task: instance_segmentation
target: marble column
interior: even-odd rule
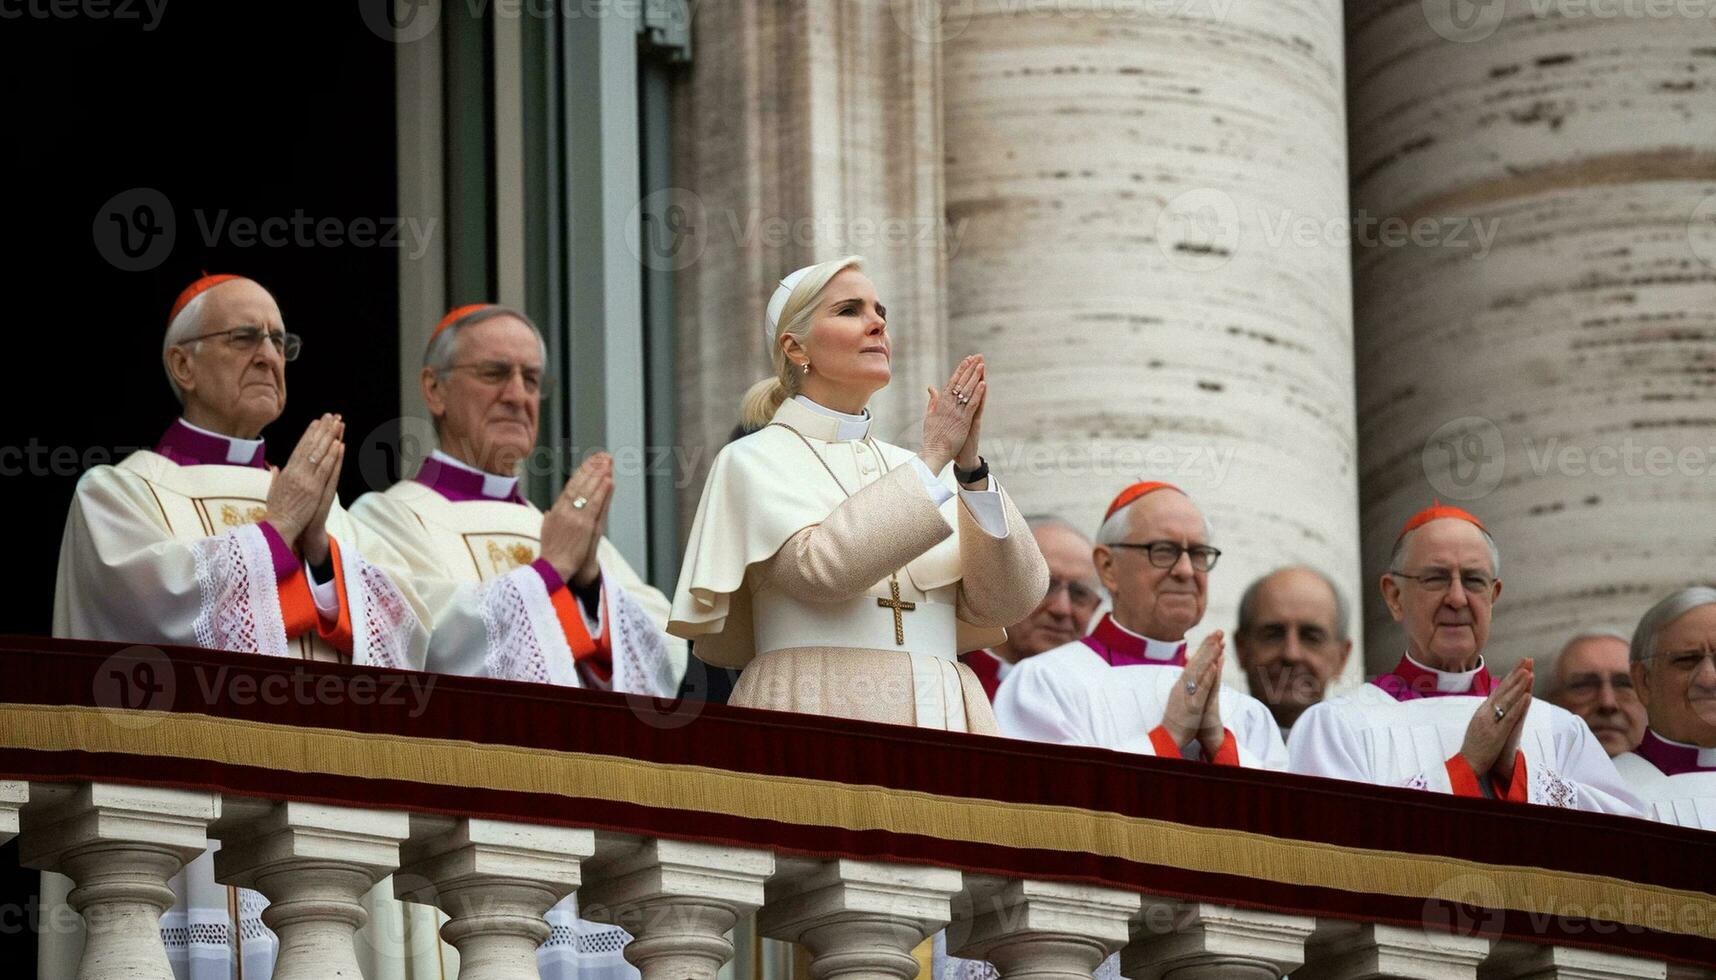
[[[1380,575],[1401,521],[1436,495],[1476,512],[1500,542],[1505,588],[1486,651],[1493,666],[1507,667],[1522,656],[1548,657],[1579,631],[1607,627],[1629,632],[1654,599],[1707,575],[1716,548],[1708,534],[1687,533],[1706,524],[1716,453],[1710,397],[1716,378],[1716,126],[1716,35],[1702,5],[1634,4],[1356,0],[1348,5],[1352,196],[1364,235],[1353,252],[1365,579]],[[1397,655],[1401,641],[1372,587],[1367,592],[1367,636],[1373,669]]]
[[[872,403],[880,438],[901,442],[918,439],[926,384],[944,382],[952,366],[945,341],[942,159],[939,44],[900,28],[899,4],[820,0],[769,0],[757,3],[696,3],[693,27],[698,49],[687,76],[674,90],[675,188],[657,192],[665,225],[642,236],[639,258],[652,268],[675,270],[679,329],[679,426],[688,474],[680,500],[684,527],[688,530],[707,468],[738,420],[738,404],[747,386],[771,373],[764,351],[764,309],[778,279],[799,266],[855,253],[865,255],[894,336],[893,381]]]
[[[1250,580],[1284,563],[1310,563],[1352,593],[1358,591],[1357,482],[1349,278],[1342,16],[1338,0],[1245,4],[1214,0],[1065,0],[1051,4],[974,0],[946,6],[938,31],[945,49],[946,195],[953,250],[948,271],[949,346],[956,352],[981,351],[989,358],[995,399],[982,434],[991,465],[1027,509],[1054,510],[1093,532],[1114,492],[1140,477],[1167,480],[1184,488],[1203,508],[1225,553],[1211,580],[1205,626],[1232,629],[1238,598]]]
[[[837,859],[828,861],[782,860],[779,873],[765,889],[766,904],[758,913],[758,929],[765,937],[802,944],[811,955],[810,973],[814,980],[910,980],[918,975],[919,965],[912,952],[917,945],[951,920],[951,899],[961,891],[961,873],[951,869]]]

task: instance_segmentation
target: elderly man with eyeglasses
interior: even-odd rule
[[[1222,632],[1212,631],[1188,660],[1186,637],[1205,613],[1208,576],[1221,552],[1210,544],[1210,526],[1191,499],[1175,486],[1144,481],[1126,488],[1109,506],[1093,552],[1094,567],[1114,606],[1089,635],[1020,662],[1003,682],[995,700],[996,715],[1004,734],[1033,740],[1097,746],[1138,753],[1248,767],[1285,768],[1286,752],[1278,727],[1263,703],[1221,684],[1224,649]]]
[[[1050,576],[1048,593],[1026,619],[1006,629],[1006,639],[992,648],[967,652],[958,658],[976,674],[991,702],[1014,665],[1030,657],[1079,639],[1087,632],[1090,620],[1101,601],[1089,539],[1065,519],[1050,515],[1027,515],[1025,519],[1047,564]]]
[[[1495,604],[1501,593],[1499,548],[1479,519],[1459,508],[1436,504],[1410,517],[1399,534],[1380,584],[1384,603],[1406,634],[1406,651],[1396,667],[1355,691],[1308,708],[1292,729],[1289,748],[1294,772],[1454,794],[1632,815],[1640,812],[1635,795],[1623,784],[1601,743],[1581,719],[1551,703],[1533,703],[1533,661],[1524,659],[1499,682],[1491,676],[1483,657]]]
[[[358,499],[352,514],[393,546],[432,615],[428,670],[672,698],[687,659],[684,641],[664,633],[670,602],[640,578],[604,535],[614,485],[612,458],[597,452],[583,462],[545,513],[519,490],[519,466],[535,449],[544,384],[545,346],[539,329],[526,314],[503,305],[485,303],[456,307],[440,320],[427,343],[420,382],[439,445],[413,477]],[[579,976],[586,980],[624,980],[638,975],[622,957],[623,930],[577,919],[574,897],[548,911],[546,936],[538,950],[539,969],[546,980]]]
[[[1615,757],[1616,768],[1644,802],[1646,814],[1661,822],[1716,831],[1716,588],[1698,586],[1680,590],[1657,603],[1643,617],[1630,641],[1631,678],[1646,706],[1649,725],[1634,751]]]
[[[426,613],[407,584],[389,575],[386,547],[352,521],[339,506],[336,492],[344,451],[342,418],[328,413],[312,422],[281,469],[269,467],[261,431],[280,416],[286,401],[285,367],[299,353],[300,339],[287,332],[274,296],[253,280],[233,275],[204,276],[181,292],[170,312],[163,347],[163,367],[183,411],[152,450],[137,451],[116,465],[95,467],[81,477],[66,520],[56,586],[53,633],[59,637],[206,647],[245,653],[420,670],[427,642]],[[228,978],[236,965],[246,977],[268,978],[276,940],[258,921],[266,902],[256,893],[215,884],[211,848],[171,881],[176,900],[161,922],[168,953],[179,978]],[[43,976],[72,975],[78,939],[61,931],[42,931]],[[44,903],[63,901],[65,878],[44,875]]]

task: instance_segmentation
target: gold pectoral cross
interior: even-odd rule
[[[890,576],[890,587],[892,599],[877,598],[878,606],[891,609],[893,613],[896,645],[904,646],[902,612],[914,611],[916,607],[915,602],[901,601],[899,585],[896,576]]]

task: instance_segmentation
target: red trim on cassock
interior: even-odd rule
[[[1217,765],[1239,767],[1240,763],[1237,741],[1231,730],[1224,728],[1223,732],[1224,738],[1214,757],[1210,761]]]
[[[347,598],[348,583],[340,556],[339,546],[333,535],[328,535],[328,542],[335,578],[338,614],[331,624],[317,614],[316,627],[321,638],[349,659],[353,654],[353,631],[351,619],[350,604]]]
[[[612,670],[611,620],[608,608],[606,582],[602,588],[602,629],[598,638],[590,636],[576,597],[565,584],[550,595],[550,599],[562,628],[575,665],[589,671],[605,684],[611,682]]]
[[[1513,802],[1522,803],[1529,802],[1529,784],[1526,758],[1524,753],[1516,750],[1513,768],[1505,784],[1497,784],[1498,798]]]
[[[1156,756],[1164,758],[1181,759],[1181,747],[1173,738],[1164,725],[1159,725],[1150,731],[1149,738]]]
[[[1480,780],[1463,754],[1457,753],[1444,762],[1454,795],[1466,798],[1484,798]]]
[[[295,639],[310,630],[319,628],[320,615],[314,601],[306,573],[300,565],[288,578],[279,582],[277,587],[281,611],[287,640]]]

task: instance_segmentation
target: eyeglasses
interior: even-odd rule
[[[528,395],[539,396],[543,388],[544,376],[542,368],[503,361],[486,361],[451,366],[443,370],[443,374],[459,371],[468,371],[482,384],[494,387],[502,387],[509,383],[516,373],[521,377],[524,389]]]
[[[1076,609],[1093,609],[1101,602],[1101,596],[1095,589],[1084,583],[1077,581],[1064,581],[1051,577],[1043,602],[1049,602],[1060,590],[1065,589],[1069,603]]]
[[[1569,701],[1582,704],[1597,699],[1605,689],[1613,689],[1617,700],[1636,697],[1630,675],[1625,673],[1603,674],[1588,673],[1575,675],[1569,680],[1563,690],[1564,697]]]
[[[301,351],[302,339],[297,335],[280,331],[266,331],[259,327],[252,325],[208,333],[187,339],[174,346],[183,346],[194,342],[224,337],[229,348],[244,353],[254,353],[265,338],[282,356],[284,361],[290,362],[295,360]]]
[[[1146,551],[1151,564],[1157,568],[1168,569],[1174,567],[1182,554],[1188,555],[1193,569],[1202,572],[1210,572],[1221,554],[1219,549],[1205,545],[1195,545],[1188,547],[1169,541],[1153,541],[1142,543],[1113,543],[1109,547]]]
[[[1697,650],[1686,650],[1684,651],[1668,651],[1649,655],[1646,659],[1664,659],[1672,669],[1679,673],[1696,674],[1707,660],[1713,669],[1716,669],[1716,652],[1705,652]]]
[[[1445,570],[1435,570],[1419,575],[1414,575],[1392,569],[1389,574],[1395,577],[1414,581],[1427,592],[1433,595],[1445,594],[1451,589],[1454,579],[1453,573]],[[1463,590],[1468,593],[1485,600],[1489,599],[1495,578],[1476,572],[1460,572],[1458,577]]]

